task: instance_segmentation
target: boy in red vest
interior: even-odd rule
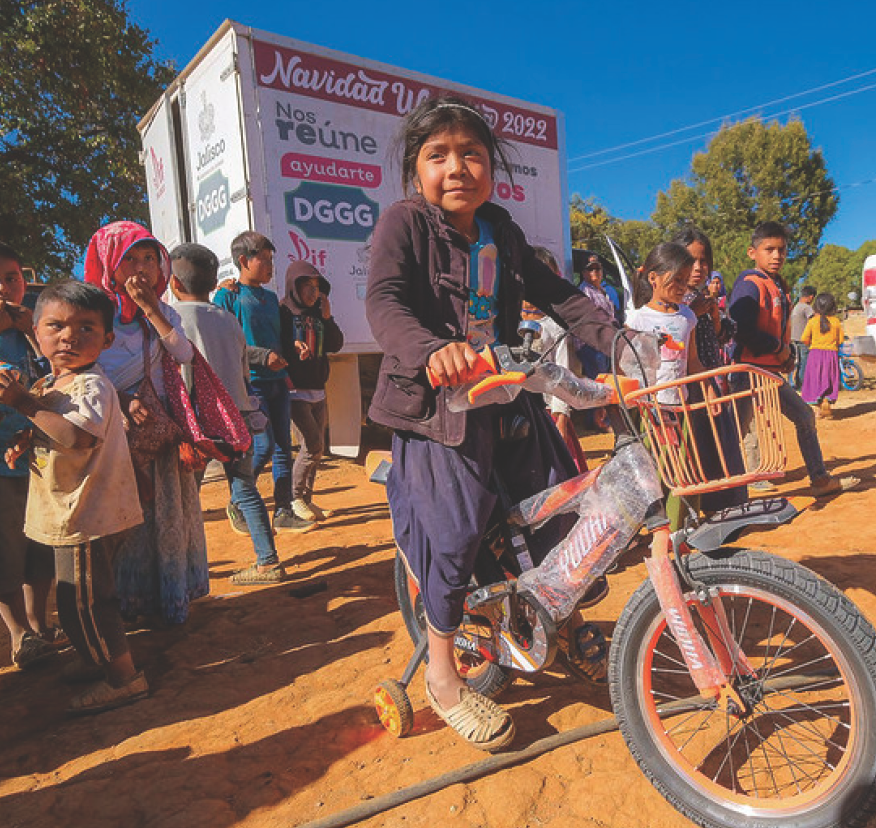
[[[754,230],[748,254],[756,268],[742,272],[734,284],[729,305],[729,314],[737,326],[734,362],[754,365],[779,374],[787,374],[793,367],[789,323],[791,308],[788,288],[780,273],[787,257],[788,232],[782,224],[770,221],[759,224]],[[818,438],[813,410],[802,399],[792,385],[785,380],[779,390],[780,410],[796,427],[798,442],[815,496],[824,496],[850,490],[860,483],[859,477],[834,478],[826,470]],[[745,438],[746,462],[749,468],[757,467],[759,460],[756,432],[749,432]],[[767,480],[751,485],[753,491],[771,491],[776,487]],[[745,382],[744,378],[733,376],[734,380]]]

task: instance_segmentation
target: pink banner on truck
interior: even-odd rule
[[[257,82],[261,86],[322,100],[335,102],[396,116],[403,116],[424,99],[439,93],[453,91],[405,77],[261,41],[254,39],[253,44]],[[465,94],[466,98],[478,108],[495,132],[503,138],[550,149],[557,149],[557,126],[555,117],[498,101]]]

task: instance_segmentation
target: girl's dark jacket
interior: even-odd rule
[[[431,389],[424,370],[431,354],[453,341],[465,341],[468,322],[468,287],[469,243],[444,218],[442,211],[419,196],[393,204],[379,219],[372,238],[365,312],[376,340],[384,354],[369,417],[375,422],[397,430],[413,432],[452,447],[460,444],[465,436],[466,412],[451,412],[446,406],[444,389]],[[521,342],[517,333],[524,298],[583,340],[603,353],[610,353],[616,324],[579,291],[540,261],[507,211],[488,201],[476,214],[491,223],[501,265],[497,317],[498,341],[512,345]]]
[[[289,287],[289,304],[280,304],[281,339],[283,344],[283,356],[287,361],[287,372],[294,387],[303,390],[324,390],[329,374],[329,363],[328,354],[337,352],[343,347],[344,339],[343,334],[333,317],[323,318],[319,299],[313,306],[308,307],[301,303],[298,291],[298,279]],[[311,346],[312,356],[302,360],[293,344],[297,340],[305,340]],[[320,276],[320,292],[327,297],[330,292],[330,284]]]

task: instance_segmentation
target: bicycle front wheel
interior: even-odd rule
[[[625,741],[646,776],[675,808],[698,824],[712,828],[745,828],[792,825],[802,828],[862,825],[876,805],[876,678],[875,631],[859,611],[839,590],[800,565],[749,549],[720,560],[694,554],[689,560],[692,576],[716,591],[727,615],[729,629],[754,672],[738,669],[731,682],[745,708],[732,714],[698,694],[649,581],[642,585],[628,603],[615,630],[609,676],[613,704]],[[703,639],[709,641],[704,621],[697,620]]]

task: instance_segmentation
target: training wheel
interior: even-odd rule
[[[396,680],[388,679],[380,683],[374,691],[374,702],[380,722],[391,734],[397,737],[404,737],[412,731],[414,714],[412,706],[404,686]]]

